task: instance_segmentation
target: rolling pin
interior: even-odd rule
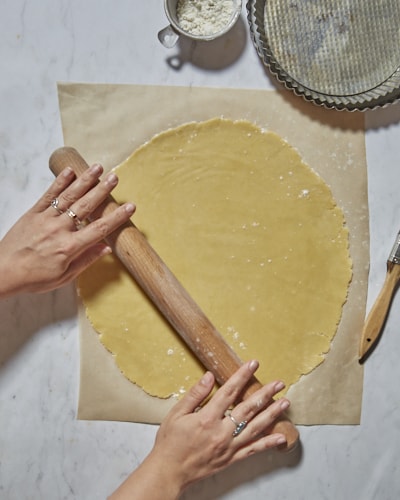
[[[207,369],[213,373],[219,385],[223,385],[228,379],[243,363],[173,274],[151,246],[139,229],[130,220],[104,239],[106,242],[159,311],[181,337],[196,357]],[[49,160],[50,169],[57,176],[68,166],[73,169],[77,176],[81,175],[89,166],[74,148],[64,147],[54,151]],[[296,428],[286,416],[282,416],[271,428],[269,432],[279,432],[286,436],[287,443],[279,449],[289,450],[294,448],[299,439],[299,434]],[[110,195],[96,211],[97,218],[112,212],[120,205]],[[241,400],[246,398],[263,386],[254,375],[241,394]]]

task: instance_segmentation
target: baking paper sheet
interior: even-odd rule
[[[363,115],[330,111],[309,104],[287,92],[254,90],[155,86],[95,84],[60,84],[58,85],[60,109],[65,145],[75,147],[89,164],[100,162],[107,171],[122,162],[140,145],[161,131],[192,121],[200,121],[219,116],[231,119],[246,119],[264,128],[275,132],[296,148],[306,163],[316,171],[329,185],[338,204],[344,211],[350,234],[350,251],[353,262],[353,278],[339,328],[326,359],[321,365],[290,388],[287,394],[292,403],[289,415],[294,423],[307,425],[326,424],[358,424],[360,420],[363,382],[363,368],[358,362],[358,344],[365,316],[369,262],[369,232],[366,164]],[[81,348],[80,392],[78,414],[79,419],[114,420],[159,423],[176,400],[162,400],[149,396],[123,376],[89,324],[80,306],[79,316]]]

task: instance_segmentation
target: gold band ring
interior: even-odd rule
[[[81,223],[80,219],[77,216],[69,207],[68,209],[66,209],[65,213],[72,219],[74,223],[77,228],[80,227]]]

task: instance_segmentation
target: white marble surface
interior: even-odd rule
[[[212,52],[190,43],[167,51],[157,40],[157,31],[167,24],[161,1],[57,0],[0,0],[0,236],[37,199],[52,180],[47,164],[50,153],[62,144],[56,85],[56,81],[129,83],[254,88],[273,88],[275,84],[266,73],[250,41],[244,7],[242,18],[224,47]],[[77,322],[73,288],[71,286],[50,294],[15,298],[0,302],[0,498],[5,500],[48,499],[103,499],[150,450],[156,427],[136,424],[76,421],[79,360]],[[400,442],[400,412],[398,384],[400,377],[400,309],[398,296],[394,302],[381,343],[366,364],[361,426],[301,428],[303,452],[288,456],[265,454],[253,458],[195,486],[184,498],[196,500],[212,499],[371,500],[392,500],[400,498],[398,446]],[[383,281],[386,259],[400,225],[400,105],[367,113],[367,142],[371,241],[371,264],[368,303],[370,307]]]

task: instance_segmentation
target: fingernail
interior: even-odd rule
[[[62,175],[67,178],[71,176],[74,172],[72,168],[68,166],[69,167],[67,167],[62,171]]]
[[[274,389],[275,389],[276,392],[278,392],[284,389],[285,388],[285,384],[281,381],[278,381],[275,385]]]
[[[104,256],[108,255],[112,253],[112,251],[111,247],[107,246],[105,246],[102,250],[100,254],[101,257]]]
[[[286,437],[282,435],[283,436],[278,437],[276,443],[277,441],[277,445],[282,445],[286,443],[287,442]]]
[[[257,360],[253,360],[249,362],[249,369],[253,372],[254,372],[258,369],[259,365],[259,362]]]
[[[118,178],[115,173],[111,173],[107,175],[106,182],[111,185],[116,185],[118,182]]]
[[[214,381],[213,376],[211,372],[206,372],[203,376],[200,381],[201,384],[208,387]]]
[[[290,405],[290,404],[289,400],[285,399],[281,399],[280,402],[280,407],[282,410],[286,410]]]
[[[134,204],[130,203],[126,203],[124,206],[125,211],[129,214],[132,215],[134,212],[136,208],[136,206]]]
[[[95,174],[100,174],[102,172],[103,168],[100,164],[95,164],[90,167],[90,171]]]

